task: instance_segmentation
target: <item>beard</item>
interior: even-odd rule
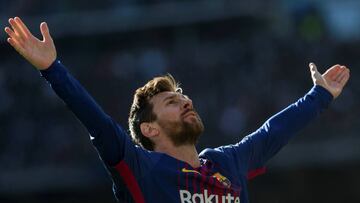
[[[175,146],[188,145],[195,145],[197,142],[200,136],[204,130],[204,127],[202,122],[198,114],[195,112],[196,116],[191,117],[190,121],[186,121],[185,118],[182,118],[178,121],[170,121],[158,119],[158,123],[163,129]]]

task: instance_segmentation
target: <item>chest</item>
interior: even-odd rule
[[[177,165],[165,165],[163,164],[159,167],[155,167],[147,176],[143,178],[140,184],[144,189],[147,196],[152,199],[159,198],[162,200],[169,199],[163,202],[197,203],[202,202],[206,203],[208,202],[221,203],[230,202],[228,203],[240,202],[240,198],[243,188],[245,187],[246,181],[241,177],[228,171],[223,170],[222,168],[214,165],[204,165],[201,167],[195,169],[184,163],[177,163]]]

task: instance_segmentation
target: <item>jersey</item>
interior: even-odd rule
[[[305,126],[330,104],[333,98],[331,94],[324,88],[320,86],[314,86],[305,96],[270,118],[258,129],[235,144],[205,149],[198,155],[202,166],[194,168],[187,163],[163,153],[146,150],[139,146],[134,144],[126,131],[109,116],[102,109],[75,78],[74,78],[60,61],[56,60],[48,69],[41,71],[41,75],[46,79],[56,93],[87,129],[90,134],[92,142],[113,179],[113,189],[116,197],[120,202],[153,203],[248,203],[247,180],[265,171],[264,167],[267,161],[277,153],[289,140],[297,132]]]

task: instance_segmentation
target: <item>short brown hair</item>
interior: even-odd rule
[[[140,145],[144,148],[148,150],[154,150],[154,143],[150,139],[143,135],[140,128],[140,124],[144,122],[151,122],[157,120],[156,116],[153,111],[153,105],[149,102],[152,97],[157,94],[161,92],[169,91],[174,92],[178,92],[182,93],[182,90],[179,85],[173,77],[169,73],[167,75],[156,77],[149,81],[142,87],[138,88],[135,93],[128,120],[130,133],[132,138],[135,143]]]

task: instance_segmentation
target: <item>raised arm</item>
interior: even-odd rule
[[[258,169],[263,168],[265,163],[279,151],[298,131],[302,129],[322,112],[330,103],[333,99],[339,96],[348,80],[350,76],[349,69],[344,66],[339,65],[335,65],[328,69],[325,73],[321,75],[316,68],[315,64],[311,63],[309,65],[314,85],[314,87],[303,97],[283,110],[273,116],[264,123],[261,127],[251,134],[247,136],[238,143],[234,145],[231,145],[218,148],[220,150],[231,154],[235,159],[235,163],[238,163],[239,167],[239,171],[250,172],[250,174]]]
[[[335,65],[329,68],[322,76],[318,71],[314,63],[310,63],[309,66],[314,85],[310,92],[296,102],[272,117],[267,121],[260,128],[247,138],[243,140],[245,144],[247,141],[251,148],[250,165],[250,170],[259,167],[277,153],[289,140],[297,132],[302,129],[315,118],[325,109],[327,108],[331,101],[339,96],[348,80],[350,76],[349,69],[344,66],[339,65]]]
[[[16,51],[32,64],[35,68],[39,70],[46,79],[57,94],[66,104],[77,117],[85,126],[93,138],[92,141],[97,148],[103,160],[109,165],[113,165],[120,161],[124,155],[124,145],[128,145],[132,144],[125,132],[108,116],[80,84],[66,69],[56,58],[57,56],[55,46],[46,23],[41,23],[40,28],[43,37],[42,41],[34,37],[20,18],[17,17],[8,19],[11,27],[6,27],[5,32],[10,36],[7,40]]]

